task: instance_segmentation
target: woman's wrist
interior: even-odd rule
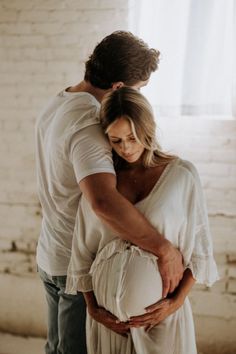
[[[184,275],[179,285],[173,293],[174,294],[170,294],[170,298],[174,299],[173,300],[174,305],[179,308],[180,307],[182,306],[191,289],[195,282],[195,280],[192,276],[191,270],[190,269],[186,269],[184,273]]]
[[[88,311],[91,315],[98,307],[98,305],[94,294],[93,291],[88,291],[90,292],[85,292],[83,293],[86,303],[88,310]]]
[[[172,298],[171,296],[171,300],[173,301],[173,305],[175,310],[179,309],[183,304],[185,299],[185,295],[184,297],[183,294],[177,293],[178,294],[174,294]]]

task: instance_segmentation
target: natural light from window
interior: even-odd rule
[[[199,116],[217,119],[236,119],[236,113],[236,1],[232,0],[140,0],[135,0],[131,12],[131,22],[130,27],[133,32],[145,40],[149,45],[160,50],[161,54],[159,69],[152,77],[149,85],[141,91],[148,97],[158,114],[170,116]]]

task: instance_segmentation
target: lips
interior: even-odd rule
[[[136,154],[134,153],[135,154],[123,155],[124,158],[130,158],[134,156]]]

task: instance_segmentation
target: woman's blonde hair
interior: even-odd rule
[[[132,132],[135,138],[145,149],[142,158],[142,162],[145,167],[152,167],[168,163],[177,157],[163,152],[156,138],[156,125],[152,108],[147,99],[138,91],[129,87],[123,87],[119,89],[108,93],[102,100],[100,112],[100,120],[105,133],[107,133],[114,122],[121,117],[127,119],[130,123]],[[122,164],[121,158],[116,154],[114,152],[114,158],[115,166],[119,168]]]

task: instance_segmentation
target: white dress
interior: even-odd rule
[[[93,212],[88,202],[82,197],[79,207],[75,232],[73,240],[72,253],[68,272],[66,292],[74,294],[77,290],[85,292],[93,290],[99,304],[115,315],[122,321],[128,320],[130,316],[145,313],[145,307],[156,302],[161,298],[162,284],[155,256],[121,239],[100,221]],[[212,243],[208,225],[207,214],[200,181],[196,169],[190,162],[177,159],[168,165],[148,196],[135,205],[155,227],[175,246],[179,248],[183,256],[185,267],[190,268],[196,281],[209,286],[218,279],[217,269],[213,256]],[[182,307],[159,324],[147,332],[142,328],[132,328],[128,338],[123,337],[111,331],[95,321],[88,314],[87,321],[87,345],[89,354],[155,354],[197,354],[192,313],[188,298],[187,297]]]

